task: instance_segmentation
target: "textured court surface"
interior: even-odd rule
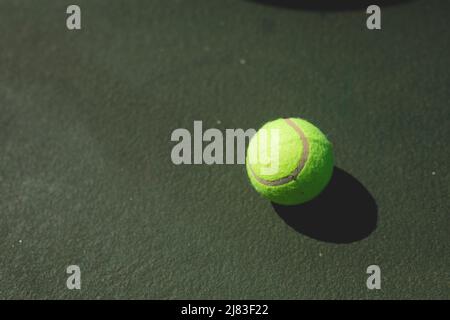
[[[450,52],[449,24],[450,2],[443,0],[420,0],[383,7],[383,30],[370,33],[365,27],[365,8],[326,10],[278,7],[244,0],[126,1],[81,1],[83,31],[70,33],[65,27],[67,1],[0,0],[0,298],[348,298],[450,298],[449,154]],[[320,203],[314,207],[323,224],[311,221],[284,222],[290,214],[260,198],[248,183],[244,165],[180,166],[172,165],[170,133],[178,127],[192,128],[194,120],[202,120],[205,128],[257,128],[270,119],[300,115],[318,125],[334,144],[338,178],[335,185],[346,204]],[[82,291],[67,291],[65,268],[72,263],[82,267]],[[382,270],[382,291],[370,291],[365,287],[367,265],[378,264]],[[306,215],[315,211],[306,206]]]

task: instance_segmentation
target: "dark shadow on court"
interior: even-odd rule
[[[336,11],[359,10],[365,10],[368,6],[373,4],[377,5],[381,7],[403,3],[411,2],[414,0],[344,0],[244,0],[246,1],[283,8],[290,9],[302,10],[325,11]]]
[[[349,243],[361,240],[367,237],[376,229],[378,217],[377,216],[377,205],[375,200],[366,188],[355,178],[343,170],[335,167],[334,172],[329,184],[321,194],[316,198],[304,204],[293,206],[285,206],[272,203],[273,208],[282,219],[291,227],[298,232],[302,234],[321,241],[335,243]]]

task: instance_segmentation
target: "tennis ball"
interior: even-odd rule
[[[332,175],[333,169],[333,159],[332,146],[326,137],[317,127],[305,120],[298,118],[291,118],[287,119],[278,119],[267,123],[250,139],[246,157],[246,169],[251,183],[258,193],[276,203],[284,205],[294,205],[306,202],[317,196],[327,185]]]

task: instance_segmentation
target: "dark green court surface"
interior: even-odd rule
[[[308,1],[176,0],[75,1],[82,9],[82,30],[69,32],[66,27],[66,8],[72,1],[0,0],[0,298],[162,298],[375,299],[450,298],[449,149],[450,123],[450,51],[449,0],[381,1],[382,30],[370,31],[366,27],[365,1],[313,6]],[[292,208],[279,207],[260,197],[248,183],[244,165],[174,165],[171,160],[171,132],[179,127],[192,130],[194,120],[202,120],[204,128],[258,128],[266,121],[281,117],[304,117],[322,129],[333,143],[336,161],[335,175],[328,189],[312,203]],[[77,264],[81,269],[82,290],[66,289],[66,267]],[[368,290],[366,267],[377,264],[381,269],[381,290]]]

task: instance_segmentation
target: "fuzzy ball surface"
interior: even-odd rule
[[[331,179],[334,164],[332,145],[324,134],[315,126],[306,120],[298,118],[290,118],[286,119],[279,119],[266,123],[251,139],[247,150],[246,161],[247,174],[253,187],[263,196],[273,202],[284,205],[294,205],[303,203],[311,200],[321,193]]]

